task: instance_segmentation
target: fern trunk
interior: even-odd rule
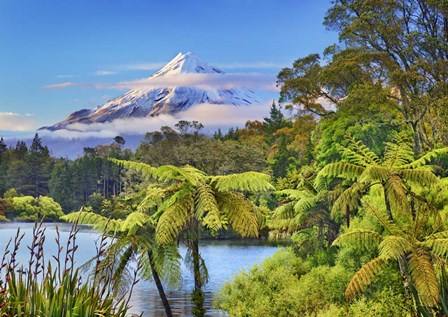
[[[152,253],[151,251],[148,251],[148,255],[150,263],[151,273],[159,293],[159,295],[162,301],[165,311],[167,317],[171,317],[173,316],[170,305],[165,293],[164,288],[158,273],[157,272],[155,268],[155,266]]]
[[[201,274],[200,264],[199,245],[199,224],[194,219],[193,224],[193,240],[191,244],[193,260],[194,285],[194,289],[192,295],[192,300],[194,305],[193,312],[194,317],[201,317],[205,316],[206,311],[204,306],[205,296],[202,288],[203,286],[203,282]]]

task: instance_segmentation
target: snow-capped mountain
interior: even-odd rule
[[[84,124],[110,122],[116,119],[143,117],[152,117],[162,114],[173,114],[185,110],[194,105],[199,104],[228,104],[237,106],[246,105],[259,104],[260,102],[252,91],[243,89],[217,89],[209,90],[187,85],[165,88],[149,89],[141,88],[131,90],[121,96],[109,101],[103,105],[92,110],[84,109],[72,113],[64,120],[52,126],[41,128],[46,130],[70,129],[70,125],[76,123],[82,123]],[[180,53],[161,69],[148,78],[149,82],[152,79],[158,80],[166,78],[172,78],[177,75],[190,74],[211,74],[224,76],[224,72],[220,69],[209,64],[201,60],[189,52],[184,54]]]

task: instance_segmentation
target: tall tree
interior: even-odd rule
[[[268,175],[254,172],[250,172],[223,176],[208,176],[203,172],[190,166],[181,167],[165,166],[154,168],[142,163],[118,161],[127,167],[145,172],[147,176],[154,178],[160,186],[159,188],[149,187],[145,200],[154,202],[157,206],[157,210],[153,217],[157,221],[156,232],[156,241],[162,245],[172,243],[181,238],[188,248],[193,266],[194,284],[194,290],[192,296],[195,305],[193,315],[198,316],[205,316],[203,285],[206,280],[206,271],[205,264],[199,253],[199,236],[201,226],[207,227],[214,233],[221,229],[230,227],[243,237],[257,237],[259,228],[258,223],[257,207],[245,198],[241,191],[255,192],[272,189]]]
[[[48,187],[48,183],[50,176],[52,161],[47,146],[43,146],[41,139],[36,132],[29,150],[27,160],[26,160],[29,166],[30,177],[29,182],[31,186],[29,194],[33,196],[47,195],[49,191]]]
[[[368,72],[377,73],[376,77],[391,88],[391,97],[400,100],[397,104],[407,122],[414,131],[414,147],[417,152],[421,152],[424,145],[428,147],[432,146],[431,141],[426,133],[424,124],[430,112],[441,110],[436,100],[447,95],[448,89],[448,34],[447,30],[448,20],[448,11],[442,1],[413,0],[386,0],[376,1],[336,0],[325,18],[325,25],[330,28],[339,32],[340,39],[345,46],[345,50],[351,50],[368,68]],[[436,130],[431,131],[437,134]]]

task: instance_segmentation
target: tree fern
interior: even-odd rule
[[[133,170],[140,171],[144,176],[148,177],[152,177],[154,172],[155,172],[156,168],[144,163],[130,161],[122,160],[111,158],[110,160],[115,163],[117,164]]]
[[[356,296],[359,293],[363,292],[366,286],[370,285],[378,274],[383,268],[386,262],[383,258],[377,257],[367,263],[354,275],[349,284],[346,290],[345,295],[346,299],[349,300]]]
[[[379,245],[383,238],[380,234],[376,232],[371,230],[361,229],[355,229],[341,235],[333,242],[333,245],[338,246],[356,246],[362,248],[369,248],[376,247]]]
[[[122,231],[127,232],[128,235],[132,235],[136,234],[137,230],[145,226],[149,223],[149,224],[154,225],[154,221],[153,220],[148,214],[140,212],[132,212],[127,216],[125,220],[121,222],[121,225],[119,230]]]
[[[226,193],[220,193],[217,197],[218,203],[223,215],[227,218],[230,226],[239,234],[244,237],[257,237],[259,228],[256,212],[256,206],[246,200],[241,194],[237,193],[228,192]]]
[[[353,138],[349,137],[348,139],[349,143],[348,147],[339,146],[338,149],[344,159],[351,163],[356,165],[365,167],[373,165],[377,165],[380,161],[376,154],[367,148],[361,141],[357,141]]]
[[[327,165],[319,171],[315,179],[314,184],[315,188],[319,191],[325,189],[327,184],[326,178],[341,178],[349,180],[355,180],[359,178],[364,171],[365,168],[357,165],[345,162],[339,162],[337,163],[332,163]]]
[[[420,299],[425,306],[434,306],[438,303],[440,291],[439,286],[438,280],[433,266],[431,262],[431,257],[427,250],[422,248],[418,248],[408,255],[410,272],[413,284],[417,291]]]
[[[433,172],[421,168],[419,169],[400,169],[397,173],[400,177],[410,183],[422,186],[431,186],[436,185],[439,181],[439,177],[435,176]]]
[[[155,170],[154,175],[156,177],[161,181],[184,181],[194,186],[196,186],[200,180],[205,174],[201,171],[190,166],[187,166],[183,168],[170,165],[165,165],[160,167]]]
[[[223,227],[222,219],[220,213],[215,196],[211,187],[208,184],[202,183],[197,185],[197,192],[195,200],[196,212],[196,217],[199,219],[203,219],[203,224],[214,232],[216,232]]]
[[[187,223],[192,219],[193,215],[192,211],[194,204],[194,199],[190,196],[186,196],[178,195],[169,206],[163,209],[163,212],[157,222],[156,231],[156,239],[158,243],[163,244],[168,244],[173,242],[177,237],[180,231],[185,228]]]
[[[379,245],[379,253],[382,258],[386,259],[390,259],[399,260],[405,254],[413,249],[413,245],[411,241],[405,237],[395,236],[386,236],[383,240]]]
[[[122,222],[121,220],[109,219],[101,215],[91,212],[81,210],[81,211],[71,213],[64,216],[60,219],[68,222],[93,225],[93,228],[100,231],[115,232],[120,230]]]
[[[448,155],[448,147],[443,147],[445,148],[436,149],[429,152],[428,152],[418,159],[411,162],[407,164],[402,165],[401,168],[404,169],[413,169],[421,167],[426,165],[432,161],[434,159]]]
[[[255,172],[245,172],[245,173],[225,175],[223,176],[216,176],[212,177],[210,183],[219,191],[246,191],[255,192],[272,190],[275,188],[269,183],[270,179],[270,176],[266,174]]]
[[[414,153],[412,147],[408,142],[399,139],[392,143],[386,143],[385,153],[382,165],[391,168],[397,168],[409,163],[414,160]]]
[[[341,193],[334,203],[332,207],[331,214],[334,218],[338,215],[345,215],[347,207],[350,211],[355,210],[359,207],[361,198],[364,196],[368,188],[367,184],[359,183],[355,183],[349,188]]]
[[[435,254],[442,258],[447,259],[448,259],[448,233],[446,232],[442,232],[444,233],[437,236],[444,236],[447,238],[432,238],[422,242],[422,246],[424,246],[428,248]]]
[[[293,218],[295,215],[294,205],[297,203],[293,201],[294,202],[289,202],[282,205],[281,205],[274,210],[271,216],[272,220],[283,220]]]
[[[391,175],[386,181],[384,185],[384,194],[387,200],[394,211],[398,212],[409,213],[410,209],[407,192],[403,186],[403,183],[400,177],[396,175]]]

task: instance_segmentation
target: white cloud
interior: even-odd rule
[[[78,123],[68,126],[69,130],[65,129],[44,133],[49,135],[70,138],[107,137],[113,137],[117,135],[134,135],[143,134],[150,131],[159,130],[161,126],[169,126],[173,127],[179,120],[187,120],[191,121],[196,120],[204,124],[206,131],[212,131],[219,128],[223,129],[237,126],[243,127],[247,120],[262,120],[262,118],[268,116],[271,103],[270,101],[265,103],[257,105],[244,106],[205,104],[201,104],[194,106],[187,110],[174,115],[160,115],[156,117],[136,118],[118,119],[111,122],[87,124]]]
[[[131,81],[112,83],[85,83],[67,82],[47,85],[44,87],[52,89],[56,88],[79,87],[92,87],[98,89],[151,89],[181,86],[192,86],[207,90],[241,88],[256,89],[272,91],[279,91],[275,84],[275,76],[253,73],[246,74],[232,73],[226,74],[190,74],[168,75],[161,77],[153,77]]]
[[[99,70],[94,73],[94,74],[98,76],[105,76],[117,74],[116,73],[115,71],[101,70]]]
[[[286,67],[287,63],[283,63],[265,62],[262,61],[258,62],[251,62],[241,63],[237,62],[231,63],[217,63],[216,65],[221,68],[224,69],[280,69]]]
[[[0,112],[0,131],[12,131],[17,132],[32,131],[36,129],[37,123],[33,115],[27,114],[23,115],[21,114],[10,112]]]

